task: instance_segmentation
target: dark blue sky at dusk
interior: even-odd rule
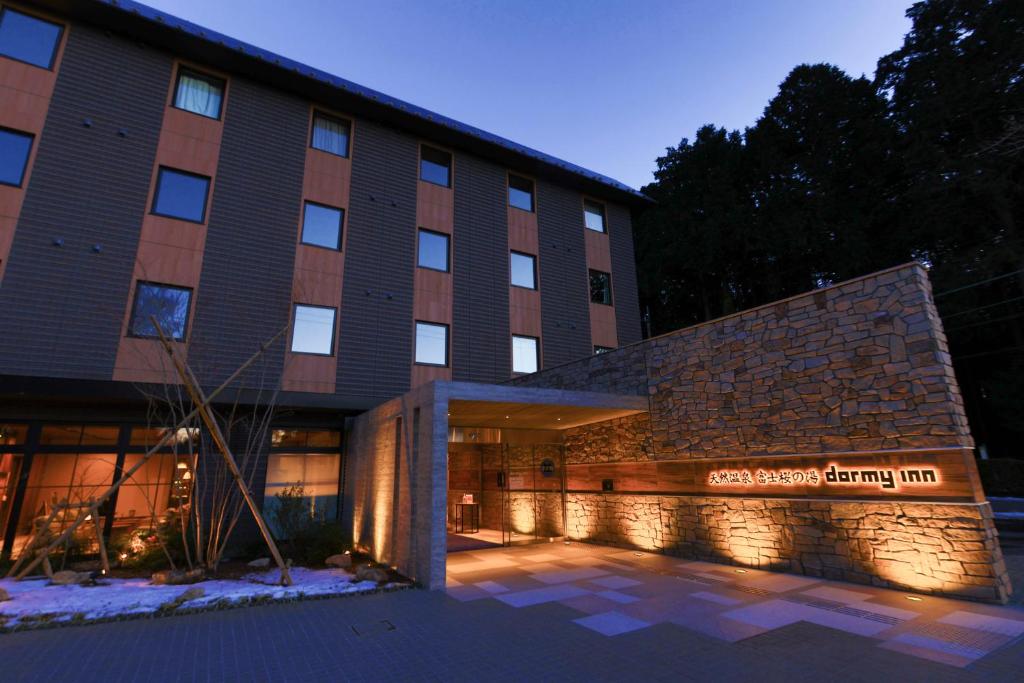
[[[511,139],[638,187],[652,180],[655,158],[706,123],[741,129],[754,123],[791,68],[800,63],[831,62],[853,75],[872,76],[878,58],[898,48],[911,25],[903,15],[911,0],[633,0],[418,0],[334,1],[322,0],[142,0],[158,9]]]

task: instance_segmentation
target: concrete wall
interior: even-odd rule
[[[446,542],[445,515],[447,478],[447,430],[446,405],[438,402],[432,383],[354,418],[347,439],[343,524],[352,530],[352,540],[356,548],[366,551],[378,562],[396,567],[398,571],[432,589],[444,588]]]
[[[911,264],[676,332],[511,381],[517,385],[649,395],[651,413],[568,429],[565,438],[568,469],[611,463],[796,455],[818,463],[869,453],[888,463],[934,449],[966,452],[967,471],[961,487],[974,495],[957,499],[936,486],[934,502],[905,502],[895,493],[858,501],[803,498],[748,494],[689,496],[666,490],[607,494],[570,490],[567,499],[569,537],[684,556],[972,598],[1005,601],[1011,591],[988,504],[984,502],[969,449],[973,446],[945,339],[924,268]]]

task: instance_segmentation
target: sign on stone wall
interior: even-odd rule
[[[716,495],[916,499],[968,501],[976,500],[972,451],[968,449],[949,449],[863,453],[838,453],[795,456],[775,456],[583,464],[567,465],[567,487],[570,492],[600,492],[602,479],[614,479],[616,492],[655,493],[674,495]]]

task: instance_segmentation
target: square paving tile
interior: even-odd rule
[[[564,583],[589,579],[602,576],[608,574],[606,570],[593,567],[584,567],[577,569],[568,569],[545,571],[531,571],[531,577],[543,583],[550,584]]]
[[[1019,620],[990,616],[968,611],[957,611],[940,618],[939,622],[1012,637],[1017,637],[1024,634],[1024,612]]]
[[[571,584],[558,585],[517,592],[500,594],[495,596],[498,600],[514,607],[525,607],[543,603],[563,600],[591,593],[592,592]]]
[[[804,595],[831,601],[849,604],[870,599],[873,594],[866,592],[849,590],[832,586],[820,586],[800,592]]]
[[[647,627],[651,624],[618,612],[612,611],[573,620],[578,624],[607,636],[613,636]]]
[[[509,591],[509,588],[502,584],[492,581],[484,581],[473,584],[490,594],[495,594]]]
[[[641,585],[642,582],[635,579],[613,575],[590,579],[590,582],[609,589],[618,589]]]
[[[620,604],[628,604],[639,601],[640,598],[622,593],[614,590],[605,590],[597,593],[597,595]]]
[[[691,594],[692,597],[722,605],[731,606],[742,604],[742,600],[718,593],[709,591],[699,591]]]

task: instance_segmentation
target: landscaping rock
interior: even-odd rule
[[[263,557],[251,561],[247,563],[249,567],[256,568],[265,568],[269,567],[271,561],[270,558]]]
[[[194,583],[204,578],[205,570],[201,568],[197,568],[192,570],[186,571],[178,569],[161,570],[153,574],[151,578],[151,583],[155,585],[180,585]]]
[[[326,558],[325,565],[331,567],[335,567],[347,569],[352,566],[352,562],[351,555],[347,554],[336,554]]]
[[[11,599],[9,593],[5,590],[6,589],[0,588],[0,602],[7,601]]]
[[[356,571],[356,579],[360,581],[374,581],[378,583],[385,583],[388,579],[388,574],[384,569],[370,565],[361,565]]]
[[[198,586],[194,586],[183,592],[178,598],[181,602],[185,602],[197,599],[205,596],[205,589]]]
[[[68,585],[77,584],[80,580],[80,576],[78,572],[71,570],[63,570],[54,573],[50,580],[51,585]]]

